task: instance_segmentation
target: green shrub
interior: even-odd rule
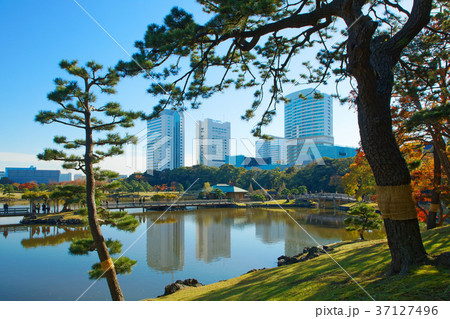
[[[260,201],[264,202],[266,199],[264,195],[256,193],[257,194],[252,194],[251,197],[252,200],[255,201]]]
[[[82,239],[77,239],[72,242],[69,248],[69,253],[73,255],[87,255],[90,251],[94,251],[96,249],[94,243],[93,239],[89,238],[84,238]],[[109,239],[104,242],[108,248],[111,255],[120,253],[122,249],[122,245],[120,241],[116,240]]]
[[[120,257],[119,259],[113,258],[112,258],[114,265],[115,270],[117,274],[127,274],[131,273],[132,269],[132,265],[133,267],[137,262],[136,260],[132,260],[127,257]],[[103,278],[104,276],[104,272],[101,267],[101,263],[96,263],[92,266],[92,270],[89,271],[89,277],[91,280],[95,280],[101,277]]]
[[[74,214],[77,215],[84,216],[88,216],[88,210],[85,206],[84,208],[81,208],[77,210]]]
[[[127,212],[125,211],[111,211],[113,212],[109,212],[109,214],[110,218],[114,219],[118,219],[123,217],[127,215]]]
[[[379,229],[381,225],[382,221],[381,217],[376,213],[374,207],[363,203],[359,203],[351,207],[348,213],[351,217],[349,217],[344,220],[344,224],[347,225],[346,230],[351,231],[358,231],[360,236],[360,240],[365,240],[363,235],[366,230]]]

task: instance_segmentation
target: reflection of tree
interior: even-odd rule
[[[155,222],[150,218],[147,219],[147,263],[150,268],[164,272],[172,272],[178,270],[182,270],[184,266],[184,216],[181,214],[165,214],[163,218]]]
[[[44,246],[56,246],[61,244],[65,242],[69,242],[75,239],[86,238],[91,236],[90,232],[88,227],[76,228],[73,229],[69,228],[53,226],[29,226],[29,239],[22,239],[21,243],[24,248],[34,248]],[[37,234],[40,237],[36,237]]]
[[[196,258],[200,260],[202,259],[207,263],[219,258],[230,258],[231,254],[231,219],[224,217],[227,213],[217,211],[213,213],[212,212],[202,213],[200,212],[196,214]]]

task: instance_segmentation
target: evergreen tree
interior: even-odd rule
[[[351,231],[358,231],[361,240],[365,240],[364,235],[365,231],[379,229],[382,222],[381,218],[375,211],[373,207],[363,203],[359,203],[351,207],[348,213],[351,217],[345,219],[344,222],[346,226],[346,230]]]
[[[54,102],[60,107],[55,111],[40,111],[36,117],[36,121],[45,124],[57,123],[79,129],[84,132],[84,138],[71,140],[64,136],[55,136],[54,140],[56,144],[62,145],[65,150],[75,150],[75,153],[69,154],[62,150],[54,149],[45,149],[43,153],[38,155],[38,159],[63,161],[63,168],[81,170],[86,176],[86,200],[90,230],[102,265],[106,276],[112,299],[117,300],[124,300],[110,256],[98,222],[95,200],[95,174],[94,165],[98,163],[105,158],[123,153],[122,146],[127,143],[135,141],[134,137],[127,135],[121,136],[117,133],[103,133],[111,132],[118,127],[129,128],[133,126],[133,121],[139,117],[140,113],[124,111],[118,103],[111,102],[101,106],[95,106],[96,96],[93,89],[99,89],[101,93],[110,94],[115,94],[115,87],[119,80],[117,72],[111,68],[104,74],[99,74],[104,67],[94,62],[88,62],[85,67],[79,66],[76,60],[70,62],[63,59],[58,65],[78,80],[69,81],[59,78],[55,79],[56,89],[47,96],[49,100]],[[94,133],[98,133],[99,137],[94,138]]]

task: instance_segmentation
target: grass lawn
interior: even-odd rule
[[[343,272],[329,256],[323,255],[317,258],[301,263],[258,271],[228,280],[201,287],[183,289],[171,295],[152,300],[371,300],[369,296],[347,275]],[[414,268],[409,276],[397,276],[387,277],[383,275],[388,271],[390,260],[390,255],[386,240],[376,240],[363,242],[347,242],[335,244],[334,249],[330,254],[375,300],[450,300],[450,269],[426,265]],[[446,226],[422,233],[425,248],[429,254],[434,255],[450,250],[449,240],[450,226]]]
[[[75,213],[75,211],[71,211],[69,212],[58,213],[54,214],[55,213],[49,214],[37,214],[36,216],[37,220],[42,219],[60,219],[62,216],[63,220],[70,219],[83,219],[84,217]]]

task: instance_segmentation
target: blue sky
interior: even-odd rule
[[[2,0],[0,4],[0,38],[2,42],[0,53],[0,108],[1,112],[0,135],[0,171],[6,167],[35,165],[39,168],[60,169],[60,163],[38,162],[35,156],[45,148],[53,146],[52,140],[54,135],[75,133],[57,125],[42,126],[33,120],[39,110],[51,110],[57,107],[47,100],[46,95],[54,89],[53,78],[66,77],[57,64],[63,59],[76,59],[82,64],[92,59],[105,66],[114,66],[118,60],[129,60],[128,56],[79,6],[83,7],[130,55],[134,52],[134,41],[142,39],[148,23],[162,23],[164,17],[173,6],[180,6],[193,13],[196,19],[204,22],[206,17],[201,8],[194,0],[177,1],[169,0],[162,1],[134,0],[127,1],[77,0],[80,6],[73,0],[24,0],[20,1]],[[210,118],[231,122],[232,137],[237,140],[235,153],[252,154],[239,139],[248,139],[247,146],[254,140],[250,133],[253,124],[242,121],[240,117],[252,102],[252,90],[238,92],[231,90],[205,101],[199,110],[190,110],[186,116],[186,165],[193,164],[192,140],[195,136],[195,120]],[[124,80],[117,86],[118,94],[108,97],[107,101],[118,101],[124,108],[149,111],[157,100],[145,92],[150,85],[150,81],[138,77]],[[336,145],[358,146],[359,138],[355,111],[334,101],[334,132]],[[143,169],[144,164],[142,156],[143,141],[134,150],[128,149],[124,157],[107,160],[103,166],[126,174]],[[265,133],[283,136],[283,107],[281,106],[277,117]],[[145,129],[145,123],[139,121],[130,133],[142,136]],[[321,92],[334,93],[334,83],[328,87],[320,87]],[[290,88],[287,94],[304,88]]]

